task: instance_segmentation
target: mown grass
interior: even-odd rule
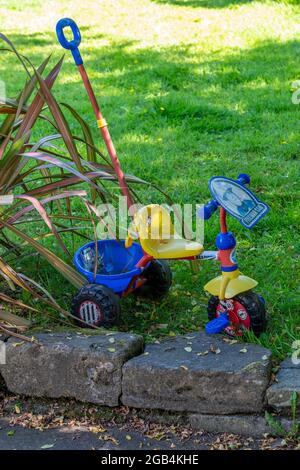
[[[61,53],[54,32],[56,21],[64,15],[76,19],[83,33],[82,53],[126,171],[156,183],[168,192],[177,203],[202,203],[210,198],[207,183],[211,175],[222,174],[235,178],[239,172],[248,172],[252,178],[252,186],[271,207],[271,213],[251,232],[245,230],[236,221],[230,220],[230,226],[237,234],[240,265],[243,271],[259,280],[259,291],[268,301],[269,331],[261,337],[260,342],[273,350],[278,358],[290,352],[293,341],[300,336],[299,248],[299,178],[299,108],[291,103],[291,83],[300,78],[300,6],[285,1],[175,0],[123,0],[72,2],[72,9],[66,0],[46,2],[35,0],[2,0],[0,7],[2,30],[20,50],[38,64],[50,51],[57,59]],[[148,341],[160,336],[197,330],[205,324],[207,299],[202,287],[206,281],[218,273],[218,265],[203,264],[199,274],[192,274],[188,263],[173,263],[174,285],[169,295],[161,302],[149,302],[131,297],[122,303],[122,329],[143,333]],[[55,87],[55,94],[59,100],[71,103],[92,124],[93,118],[90,106],[71,58],[67,55],[63,71]],[[61,279],[41,261],[39,274],[52,293],[67,306],[73,293],[72,288],[62,287]],[[6,81],[8,95],[15,94],[24,75],[11,56],[0,63],[1,80]],[[208,222],[205,233],[206,248],[213,249],[218,226],[215,219]],[[161,202],[159,196],[153,190],[143,193],[144,202]],[[28,271],[36,269],[36,259],[25,258],[23,262]],[[43,326],[49,323],[43,319],[38,319]],[[41,137],[46,130],[41,127],[39,131]]]

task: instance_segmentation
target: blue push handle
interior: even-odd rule
[[[199,217],[200,217],[205,220],[208,220],[218,208],[219,205],[217,201],[213,199],[203,206],[198,212]],[[241,173],[238,177],[236,181],[240,184],[243,185],[250,184],[250,177],[249,175],[245,173]]]
[[[61,18],[57,23],[56,28],[56,32],[58,40],[63,48],[71,51],[76,65],[82,65],[83,61],[80,53],[78,48],[81,42],[81,36],[80,31],[75,21],[69,18]],[[63,31],[65,27],[70,27],[72,31],[73,35],[73,40],[68,41]]]
[[[218,208],[218,203],[214,199],[210,201],[209,202],[199,209],[198,214],[203,220],[208,220]]]

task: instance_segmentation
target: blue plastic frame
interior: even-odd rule
[[[128,255],[132,257],[132,264],[134,267],[128,271],[117,274],[96,274],[96,278],[94,277],[94,273],[87,270],[83,267],[81,257],[82,251],[88,248],[95,248],[95,243],[94,241],[80,247],[75,253],[73,260],[76,269],[87,278],[88,282],[92,284],[101,284],[111,289],[121,297],[123,293],[127,288],[133,277],[138,276],[142,273],[142,268],[136,266],[136,265],[144,255],[142,248],[138,243],[134,242],[130,248],[125,248],[125,240],[99,240],[97,243],[99,252],[104,251],[106,246],[109,249],[111,258],[111,263],[114,264],[114,255],[117,259],[118,264],[125,263],[128,259]]]

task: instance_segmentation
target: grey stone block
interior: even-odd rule
[[[86,336],[76,334],[56,333],[54,334],[40,334],[35,336],[40,344],[28,343],[11,338],[7,342],[7,364],[0,366],[0,371],[6,383],[7,388],[14,393],[40,397],[71,397],[82,401],[111,406],[117,406],[121,392],[121,385],[122,367],[125,361],[137,354],[141,353],[143,349],[143,340],[140,336],[123,333],[118,333]]]
[[[293,362],[292,358],[288,358],[283,361],[282,361],[280,365],[280,369],[296,369],[300,370],[300,363],[299,363]],[[298,360],[296,361],[298,362]]]
[[[213,414],[258,413],[262,410],[264,405],[265,391],[269,382],[271,363],[271,351],[256,345],[224,342],[221,336],[209,336],[202,332],[179,337],[165,341],[160,344],[152,344],[147,346],[144,354],[129,361],[123,366],[122,403],[132,407],[161,409],[185,412],[188,411]]]
[[[297,414],[300,415],[300,364],[293,363],[290,358],[282,362],[276,377],[276,382],[269,387],[267,391],[267,399],[268,405],[278,412],[289,416],[291,411],[291,397],[293,392],[296,392],[298,396],[297,409]]]
[[[203,430],[203,431],[215,433],[226,433],[249,436],[251,437],[260,438],[265,434],[274,435],[274,430],[266,422],[265,418],[261,416],[243,415],[230,415],[226,416],[220,415],[210,415],[192,414],[189,419],[190,425],[195,429]]]

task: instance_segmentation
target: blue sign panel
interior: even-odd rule
[[[270,207],[261,201],[246,187],[233,179],[218,176],[210,179],[209,186],[211,193],[216,201],[231,215],[237,219],[244,226],[249,229],[255,226],[260,219],[268,213]]]

